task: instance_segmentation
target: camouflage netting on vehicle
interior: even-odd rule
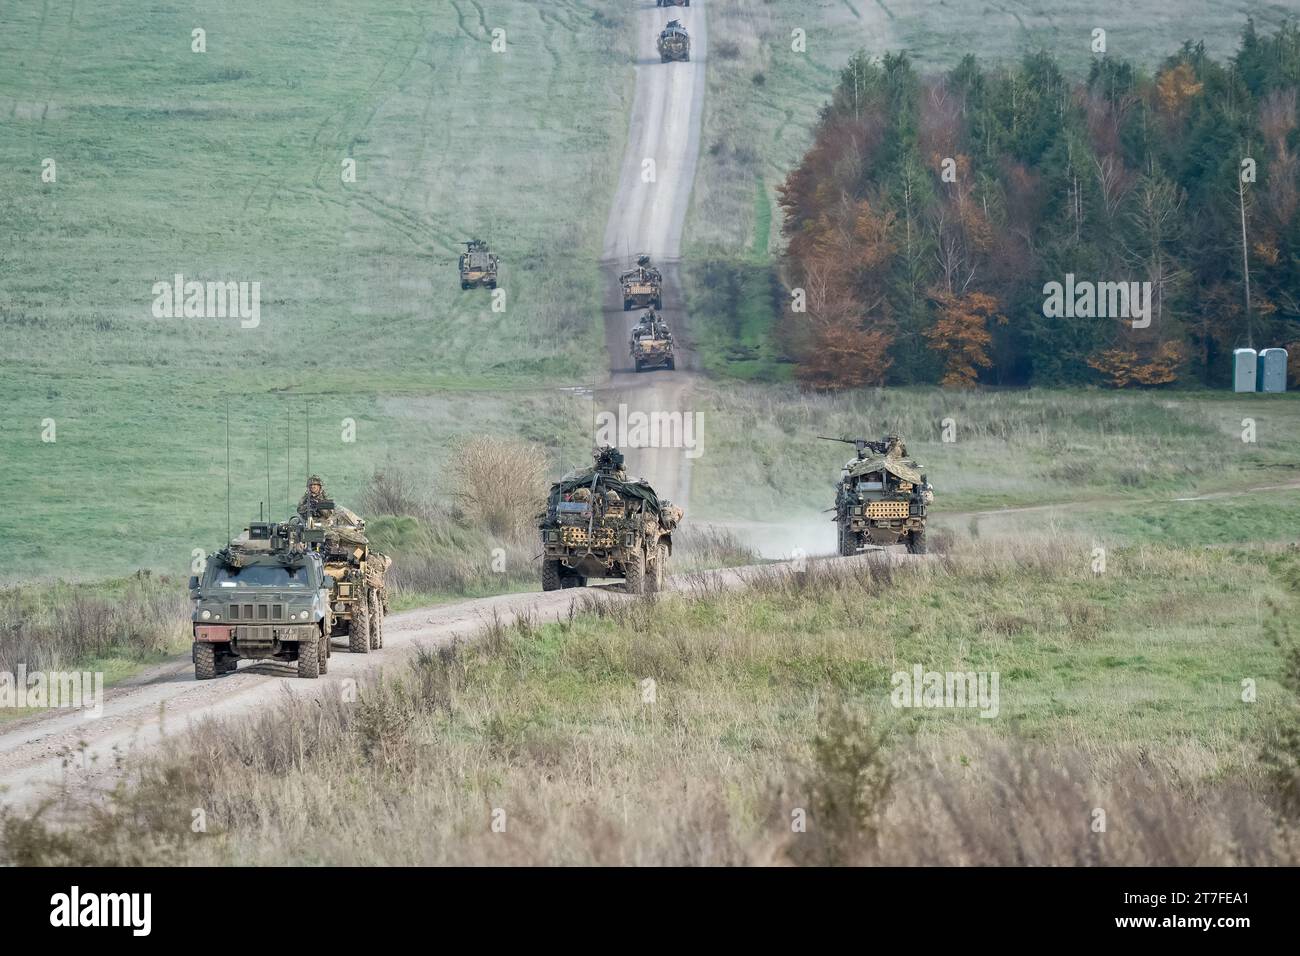
[[[881,457],[856,460],[851,461],[848,466],[848,475],[854,477],[886,470],[901,480],[919,485],[923,480],[920,471],[915,467],[915,463],[907,459]]]
[[[645,502],[648,507],[657,512],[661,510],[661,504],[656,494],[650,486],[636,479],[620,480],[609,475],[600,475],[597,479],[597,490],[612,490],[625,497],[637,498]],[[566,476],[557,483],[554,490],[560,495],[569,494],[579,488],[590,488],[596,474],[592,469],[577,474]]]

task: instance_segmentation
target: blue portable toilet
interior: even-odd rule
[[[1233,351],[1233,383],[1235,392],[1255,392],[1257,388],[1257,371],[1258,355],[1255,349],[1249,348],[1238,348]]]
[[[1258,357],[1257,374],[1258,389],[1262,392],[1286,392],[1287,351],[1279,347],[1260,350]]]

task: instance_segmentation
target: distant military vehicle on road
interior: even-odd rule
[[[620,274],[619,279],[622,291],[624,312],[638,308],[662,308],[662,273],[650,264],[650,255],[639,254],[636,261],[636,267]]]
[[[690,6],[690,0],[656,0],[656,6],[660,7],[673,6]]]
[[[386,574],[392,563],[389,557],[371,549],[363,520],[353,512],[328,499],[317,502],[308,514],[292,519],[297,537],[308,551],[320,556],[328,589],[333,625],[329,633],[333,636],[347,636],[350,652],[365,653],[383,648],[383,623],[389,607]]]
[[[660,368],[675,369],[674,346],[671,330],[656,311],[652,309],[642,315],[637,324],[632,329],[629,346],[631,358],[637,373],[649,368]]]
[[[672,548],[672,534],[684,515],[681,509],[659,498],[647,482],[626,476],[621,452],[605,446],[595,452],[595,467],[567,475],[552,487],[540,526],[542,545],[542,586],[544,591],[585,586],[590,578],[624,578],[626,591],[633,594],[654,593],[662,589]]]
[[[677,61],[690,61],[690,38],[680,21],[675,19],[670,21],[658,36],[657,47],[661,57],[661,62]]]
[[[326,672],[330,653],[329,636],[332,624],[329,583],[321,556],[294,542],[293,530],[289,524],[253,523],[237,539],[208,557],[203,573],[189,578],[189,588],[192,601],[192,660],[198,681],[236,671],[238,659],[274,659],[296,663],[299,678],[315,678]]]
[[[481,240],[475,239],[466,242],[466,251],[459,256],[459,268],[461,288],[465,290],[482,285],[490,289],[496,288],[499,262],[499,258],[489,251],[487,243]]]
[[[933,491],[919,464],[908,456],[905,444],[893,434],[878,442],[861,439],[828,438],[824,439],[856,445],[857,455],[845,464],[837,488],[834,519],[838,527],[838,551],[841,556],[853,555],[871,546],[884,546],[905,543],[910,553],[927,554],[925,530],[928,506],[933,502]]]

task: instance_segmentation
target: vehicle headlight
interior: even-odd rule
[[[211,618],[211,611],[206,609],[201,611],[200,616],[201,620],[207,620]]]

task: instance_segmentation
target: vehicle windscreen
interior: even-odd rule
[[[227,588],[248,587],[263,588],[298,588],[310,586],[312,582],[309,566],[293,567],[262,565],[254,565],[240,568],[223,566],[216,569],[213,578],[213,586]]]

